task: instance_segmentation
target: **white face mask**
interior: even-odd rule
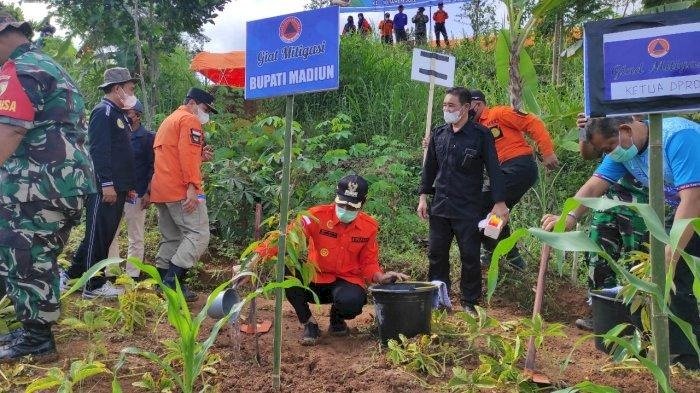
[[[203,110],[198,106],[198,113],[197,115],[199,120],[202,125],[207,123],[210,119],[209,118],[209,114]]]
[[[122,93],[124,94],[120,97],[122,100],[122,108],[125,109],[129,109],[133,108],[136,104],[137,103],[137,99],[135,95],[129,94],[122,88]]]
[[[456,123],[460,120],[461,116],[460,114],[460,110],[452,112],[449,112],[445,110],[443,111],[443,115],[444,121],[448,124],[452,124]]]

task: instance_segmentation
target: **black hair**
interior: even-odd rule
[[[600,134],[603,138],[607,139],[618,135],[619,131],[618,130],[619,126],[623,124],[628,124],[635,121],[634,117],[630,116],[617,116],[615,117],[606,117],[590,118],[585,126],[586,140],[590,142],[594,134]]]
[[[127,82],[123,82],[125,83],[116,83],[108,85],[102,88],[103,92],[106,94],[108,94],[112,92],[116,87],[121,86],[121,87],[125,86]]]
[[[471,104],[471,93],[469,89],[462,87],[452,87],[447,90],[446,93],[458,97],[460,104],[462,105]]]

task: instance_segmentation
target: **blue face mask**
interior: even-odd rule
[[[628,161],[634,158],[638,153],[638,149],[630,135],[632,142],[631,146],[627,148],[623,148],[620,144],[611,152],[608,155],[612,160],[619,163],[623,163]]]
[[[359,210],[355,210],[355,211],[348,210],[336,204],[335,208],[335,212],[340,222],[345,223],[349,223],[356,219],[357,216],[359,212]]]

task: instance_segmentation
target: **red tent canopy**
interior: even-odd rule
[[[235,52],[220,53],[201,52],[194,56],[190,66],[191,70],[197,71],[216,84],[241,88],[245,87],[245,51],[233,51]]]

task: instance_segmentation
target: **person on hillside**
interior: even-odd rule
[[[190,88],[182,105],[166,118],[159,128],[154,141],[154,172],[151,183],[150,201],[155,204],[158,210],[158,225],[162,237],[156,257],[156,266],[165,284],[175,289],[177,279],[187,302],[191,302],[197,300],[197,294],[189,290],[185,284],[185,276],[205,251],[210,237],[209,223],[206,200],[203,190],[201,168],[202,161],[211,159],[211,152],[206,148],[205,137],[202,126],[208,122],[210,113],[218,113],[213,106],[214,96],[198,88]]]
[[[154,169],[154,152],[153,147],[155,134],[147,130],[141,123],[141,119],[144,109],[141,102],[137,101],[133,108],[127,110],[127,116],[132,130],[130,138],[134,156],[135,182],[135,194],[132,198],[128,198],[124,206],[124,218],[126,222],[128,238],[128,258],[134,258],[144,261],[144,251],[145,221],[147,209],[150,203],[150,184]],[[119,251],[118,238],[119,232],[118,230],[109,250],[109,258],[119,258]],[[140,276],[140,270],[127,261],[126,273],[131,277],[137,280]]]
[[[648,232],[643,219],[632,209],[621,205],[605,211],[593,211],[589,236],[594,241],[615,261],[621,261],[633,251],[641,251],[644,244],[648,242]],[[618,278],[608,262],[597,253],[586,253],[586,261],[588,265],[588,274],[587,285],[589,290],[597,290],[616,287],[618,283]],[[616,183],[611,184],[604,197],[615,200],[627,202],[648,203],[648,190],[630,174],[626,174]],[[603,155],[594,148],[592,144],[587,141],[585,133],[585,126],[588,119],[584,114],[579,114],[577,121],[579,129],[579,145],[581,157],[587,160],[600,159]],[[578,328],[592,332],[594,328],[592,317],[583,317],[576,319],[575,324]],[[640,115],[636,120],[644,120]]]
[[[348,35],[356,33],[357,29],[355,25],[353,16],[349,15],[347,18],[347,23],[344,25],[342,35]]]
[[[480,301],[482,284],[479,257],[480,234],[478,223],[483,218],[481,193],[484,179],[483,173],[485,168],[491,180],[491,195],[494,202],[491,212],[507,222],[509,215],[509,210],[506,205],[507,198],[504,176],[500,168],[493,135],[487,128],[470,120],[471,91],[461,86],[448,89],[443,102],[443,112],[445,124],[436,128],[432,133],[428,142],[426,157],[424,161],[419,191],[418,215],[423,219],[429,219],[428,257],[429,261],[429,280],[442,280],[450,290],[450,275],[449,252],[453,237],[456,237],[460,253],[461,267],[461,303],[466,312],[475,313],[475,307]],[[428,205],[428,195],[433,195],[430,211]]]
[[[505,183],[505,202],[509,209],[513,209],[523,196],[536,182],[538,178],[538,168],[533,156],[533,150],[524,136],[527,135],[535,140],[545,168],[552,170],[559,165],[558,159],[554,151],[554,145],[544,123],[536,116],[520,110],[516,110],[509,106],[488,106],[484,94],[479,90],[471,90],[471,109],[474,120],[490,130],[495,140],[495,144],[501,169]],[[494,249],[499,241],[510,236],[510,227],[506,224],[503,228],[498,239],[493,239],[486,236],[482,236],[483,253],[481,258],[483,266],[488,266]],[[526,266],[517,249],[513,248],[508,256],[508,260],[511,265],[522,270]],[[482,195],[484,203],[483,217],[487,215],[492,206],[491,191],[487,184]]]
[[[434,30],[436,35],[436,46],[439,47],[441,46],[440,41],[440,34],[443,35],[446,47],[449,47],[449,43],[445,24],[449,16],[447,12],[443,9],[444,6],[442,2],[437,4],[438,9],[433,15],[434,26]]]
[[[303,217],[300,223],[307,238],[308,246],[308,260],[315,265],[316,270],[309,287],[317,295],[322,304],[331,304],[330,315],[329,333],[334,336],[348,336],[349,330],[346,321],[359,315],[367,301],[366,290],[367,283],[385,283],[409,279],[405,274],[389,271],[384,273],[379,265],[379,253],[377,240],[378,224],[374,218],[362,211],[368,192],[368,182],[360,175],[349,175],[342,178],[337,185],[334,203],[314,206],[309,209],[310,217]],[[297,286],[285,290],[287,299],[293,307],[300,322],[303,326],[301,345],[315,345],[321,334],[318,323],[310,311],[309,303],[314,301],[312,293]],[[271,258],[277,255],[277,248],[263,242],[256,251],[259,256],[265,259]]]
[[[89,196],[86,211],[87,216],[85,235],[74,255],[71,265],[62,276],[62,285],[65,290],[67,279],[77,279],[95,264],[107,258],[110,245],[118,229],[127,196],[135,188],[134,165],[134,158],[130,140],[131,129],[125,110],[134,106],[137,100],[134,94],[136,80],[126,68],[116,67],[105,70],[104,75],[104,82],[98,87],[104,91],[104,96],[91,112],[88,130],[90,150],[99,187],[98,192]],[[123,289],[113,285],[102,275],[93,276],[86,284],[82,294],[87,298],[101,297],[111,299],[123,293]]]
[[[630,116],[591,118],[585,128],[587,141],[596,149],[606,154],[591,178],[577,191],[576,197],[599,197],[604,195],[610,186],[627,174],[631,175],[646,187],[649,188],[649,125]],[[667,224],[680,219],[700,217],[700,160],[693,157],[700,148],[700,124],[678,117],[663,118],[662,145],[664,159],[663,172],[665,201],[671,214],[667,217]],[[666,253],[667,266],[675,266],[674,291],[671,296],[670,311],[691,325],[696,340],[700,335],[700,316],[698,312],[697,301],[692,289],[694,275],[684,259],[679,260],[680,254],[667,246]],[[675,323],[669,322],[669,331],[672,338],[670,352],[676,356],[675,361],[682,363],[687,368],[696,369],[700,367],[697,355],[687,339]],[[693,256],[700,257],[700,237],[691,227],[687,227],[681,236],[678,247]],[[576,223],[588,209],[582,205],[566,215],[566,230],[574,228]],[[542,228],[551,231],[560,216],[547,214],[542,219]]]
[[[408,21],[407,15],[403,13],[404,8],[403,5],[398,5],[398,13],[394,15],[393,22],[393,26],[396,38],[396,43],[406,42],[408,38],[407,37],[406,28]]]
[[[425,45],[427,42],[427,30],[426,26],[429,21],[429,17],[424,14],[425,8],[420,6],[417,11],[416,15],[413,16],[412,21],[415,25],[415,37],[416,45]]]
[[[384,14],[384,18],[379,24],[379,29],[382,42],[386,44],[393,45],[393,22],[389,13],[388,12]]]
[[[358,15],[358,19],[357,28],[359,32],[362,36],[366,36],[370,34],[372,32],[372,28],[369,22],[364,17],[363,13],[359,13]]]
[[[58,63],[40,51],[30,40],[33,35],[31,24],[24,21],[18,22],[10,14],[2,12],[0,16],[0,77],[3,83],[0,99],[9,104],[0,107],[0,284],[12,302],[16,319],[21,322],[21,328],[0,334],[0,363],[30,355],[34,363],[54,360],[57,356],[52,327],[60,316],[60,296],[57,257],[61,254],[72,228],[79,223],[86,196],[96,192],[93,167],[86,144],[85,103],[77,85]]]

